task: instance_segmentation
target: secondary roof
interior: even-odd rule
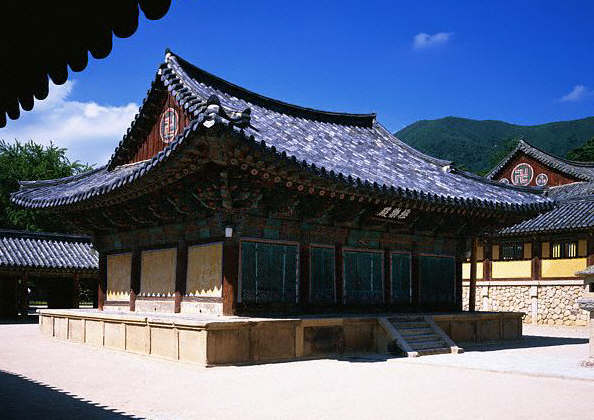
[[[90,270],[94,271],[98,269],[98,253],[91,247],[91,237],[49,233],[42,233],[8,230],[0,230],[0,269],[22,269],[83,271]]]

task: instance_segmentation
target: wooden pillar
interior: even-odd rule
[[[588,248],[587,255],[587,265],[589,266],[594,264],[594,239],[591,235],[587,240],[587,250]]]
[[[133,249],[131,257],[131,267],[130,290],[130,294],[129,311],[135,311],[135,304],[137,295],[140,293],[141,277],[141,249]]]
[[[471,242],[470,272],[469,289],[469,311],[474,312],[476,308],[475,306],[476,302],[476,287],[477,265],[477,239],[473,238]]]
[[[98,285],[98,309],[103,312],[104,306],[106,296],[107,284],[107,257],[105,253],[101,252],[99,254],[99,263],[98,268],[99,272]]]
[[[390,304],[391,302],[391,250],[387,248],[388,249],[384,249],[384,304]]]
[[[80,276],[78,272],[73,273],[73,284],[72,307],[76,309],[78,309],[80,305]]]
[[[299,291],[299,302],[302,306],[306,306],[309,302],[310,282],[310,274],[311,270],[310,263],[310,252],[311,252],[309,243],[301,243],[299,250],[300,254],[299,258],[300,262],[299,272],[300,276]]]
[[[542,249],[541,242],[535,239],[533,240],[531,248],[532,248],[531,271],[531,276],[532,280],[539,280],[542,278],[541,261],[541,257]]]
[[[457,242],[456,252],[456,256],[455,265],[456,263],[455,272],[456,300],[456,307],[458,311],[463,311],[463,264],[465,261],[465,247],[466,241],[463,239],[459,239]]]
[[[416,311],[420,311],[422,307],[421,294],[421,283],[422,279],[420,277],[419,262],[420,264],[419,257],[416,242],[413,242],[411,253],[411,284],[412,300],[412,304]]]
[[[492,281],[492,244],[490,240],[485,243],[483,252],[484,257],[483,264],[483,280],[488,281]]]
[[[335,280],[336,298],[336,302],[340,305],[344,303],[344,288],[343,265],[343,247],[342,243],[336,243],[335,246]]]
[[[240,251],[240,241],[232,238],[226,238],[223,244],[223,315],[235,315],[237,311],[237,299],[239,291],[238,286]]]
[[[181,304],[183,297],[186,293],[187,275],[188,251],[187,244],[185,240],[178,241],[177,250],[176,272],[175,289],[175,297],[174,312],[178,314],[181,310]]]

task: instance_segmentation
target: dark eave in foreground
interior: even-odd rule
[[[172,0],[106,0],[102,2],[44,1],[4,1],[0,7],[1,22],[0,31],[3,46],[0,52],[0,127],[6,126],[6,114],[13,120],[19,118],[21,108],[28,112],[34,107],[34,98],[41,101],[47,97],[49,85],[48,77],[57,85],[65,83],[68,77],[68,67],[75,72],[82,71],[87,65],[89,51],[95,59],[106,58],[112,50],[112,36],[123,38],[131,36],[138,27],[140,9],[149,20],[161,19],[169,9]]]

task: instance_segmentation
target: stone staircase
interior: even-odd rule
[[[457,346],[445,332],[436,324],[431,316],[417,315],[403,315],[378,318],[380,324],[394,344],[396,345],[403,354],[409,357],[416,357],[426,355],[450,353],[460,353],[464,350]]]

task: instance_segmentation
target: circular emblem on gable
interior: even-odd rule
[[[160,125],[160,134],[161,140],[165,143],[170,143],[175,137],[177,133],[178,129],[178,117],[177,113],[175,109],[170,107],[162,115]]]
[[[501,178],[499,181],[500,183],[505,184],[509,184],[509,180],[506,178]]]
[[[535,181],[537,186],[546,186],[548,183],[548,177],[545,173],[541,173],[537,175]]]
[[[526,163],[519,163],[513,170],[511,176],[511,180],[512,184],[520,186],[525,186],[529,185],[532,180],[534,172],[532,166]]]

